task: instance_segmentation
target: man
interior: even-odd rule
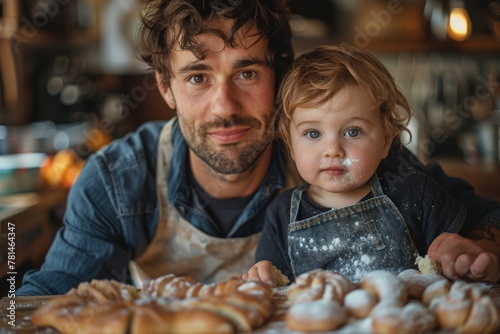
[[[282,76],[293,59],[288,7],[280,0],[152,0],[146,6],[143,19],[142,38],[146,61],[155,70],[161,94],[168,105],[177,111],[177,117],[167,122],[149,123],[91,156],[69,195],[64,228],[59,231],[40,271],[28,272],[17,295],[63,294],[83,281],[107,278],[134,282],[139,286],[141,280],[167,274],[190,275],[201,281],[220,281],[246,272],[254,262],[254,252],[259,239],[266,207],[278,193],[301,182],[292,164],[288,163],[283,150],[273,139],[273,113],[275,93]],[[473,196],[468,188],[439,173],[440,168],[431,168],[426,172],[451,191],[457,192],[459,200],[484,213],[481,227],[493,234],[491,238],[475,241],[458,236],[443,236],[443,240],[457,241],[436,246],[435,256],[454,266],[463,245],[474,246],[475,253],[469,254],[457,273],[455,269],[450,274],[468,275],[473,263],[483,271],[493,265],[498,273],[498,230],[485,223],[500,225],[500,205]],[[406,151],[409,160],[414,157]]]

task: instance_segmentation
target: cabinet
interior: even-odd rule
[[[8,283],[5,278],[10,272],[9,276],[15,276],[16,285],[20,286],[24,272],[28,269],[40,267],[51,244],[57,230],[62,224],[62,216],[65,206],[67,195],[67,190],[44,190],[38,193],[16,195],[11,198],[5,197],[0,199],[0,291],[3,297],[8,289],[4,285]]]

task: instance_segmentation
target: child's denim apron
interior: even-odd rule
[[[288,251],[295,277],[305,272],[319,268],[340,272],[356,282],[365,276],[368,272],[379,269],[385,269],[397,273],[409,268],[416,268],[415,261],[418,252],[412,241],[406,224],[398,209],[388,197],[384,195],[377,176],[375,174],[370,181],[374,197],[351,206],[330,210],[301,221],[296,221],[302,194],[307,189],[307,185],[297,188],[293,193],[291,201],[290,220],[288,231]]]

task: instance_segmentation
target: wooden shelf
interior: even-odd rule
[[[375,39],[369,42],[365,48],[370,51],[375,52],[386,52],[390,53],[401,52],[433,52],[456,53],[460,53],[478,55],[491,55],[500,54],[500,37],[496,38],[490,35],[483,35],[479,34],[466,41],[462,42],[447,41],[425,40],[413,39],[411,38],[402,40],[398,39]],[[302,50],[308,50],[320,45],[338,45],[345,43],[356,46],[351,38],[342,39],[340,38],[310,38],[294,37],[292,41],[295,47],[299,52]]]

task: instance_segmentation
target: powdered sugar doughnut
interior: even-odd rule
[[[375,334],[389,334],[422,333],[430,331],[436,328],[437,323],[435,315],[428,309],[419,302],[411,302],[403,307],[394,306],[390,306],[383,308],[377,308],[372,314],[372,329]]]
[[[288,310],[285,317],[285,323],[289,329],[299,331],[332,331],[342,326],[347,322],[348,318],[347,312],[338,302],[329,300],[316,300],[293,304]]]
[[[444,276],[437,274],[423,274],[419,271],[414,269],[409,269],[403,271],[397,275],[399,279],[403,281],[407,289],[409,298],[417,299],[421,300],[423,293],[428,286],[437,281],[446,280]]]
[[[295,283],[291,285],[287,292],[287,296],[290,303],[309,301],[321,299],[332,300],[342,303],[346,294],[354,289],[353,283],[345,276],[336,272],[318,269],[299,275],[296,279]]]
[[[378,298],[372,293],[366,290],[362,289],[357,289],[350,292],[345,296],[344,301],[344,307],[348,310],[349,314],[358,319],[364,318],[368,316],[373,307],[377,304]]]
[[[394,274],[388,271],[382,270],[377,270],[369,273],[360,281],[360,287],[376,295],[381,302],[387,305],[402,306],[407,303],[407,291],[403,282]]]

